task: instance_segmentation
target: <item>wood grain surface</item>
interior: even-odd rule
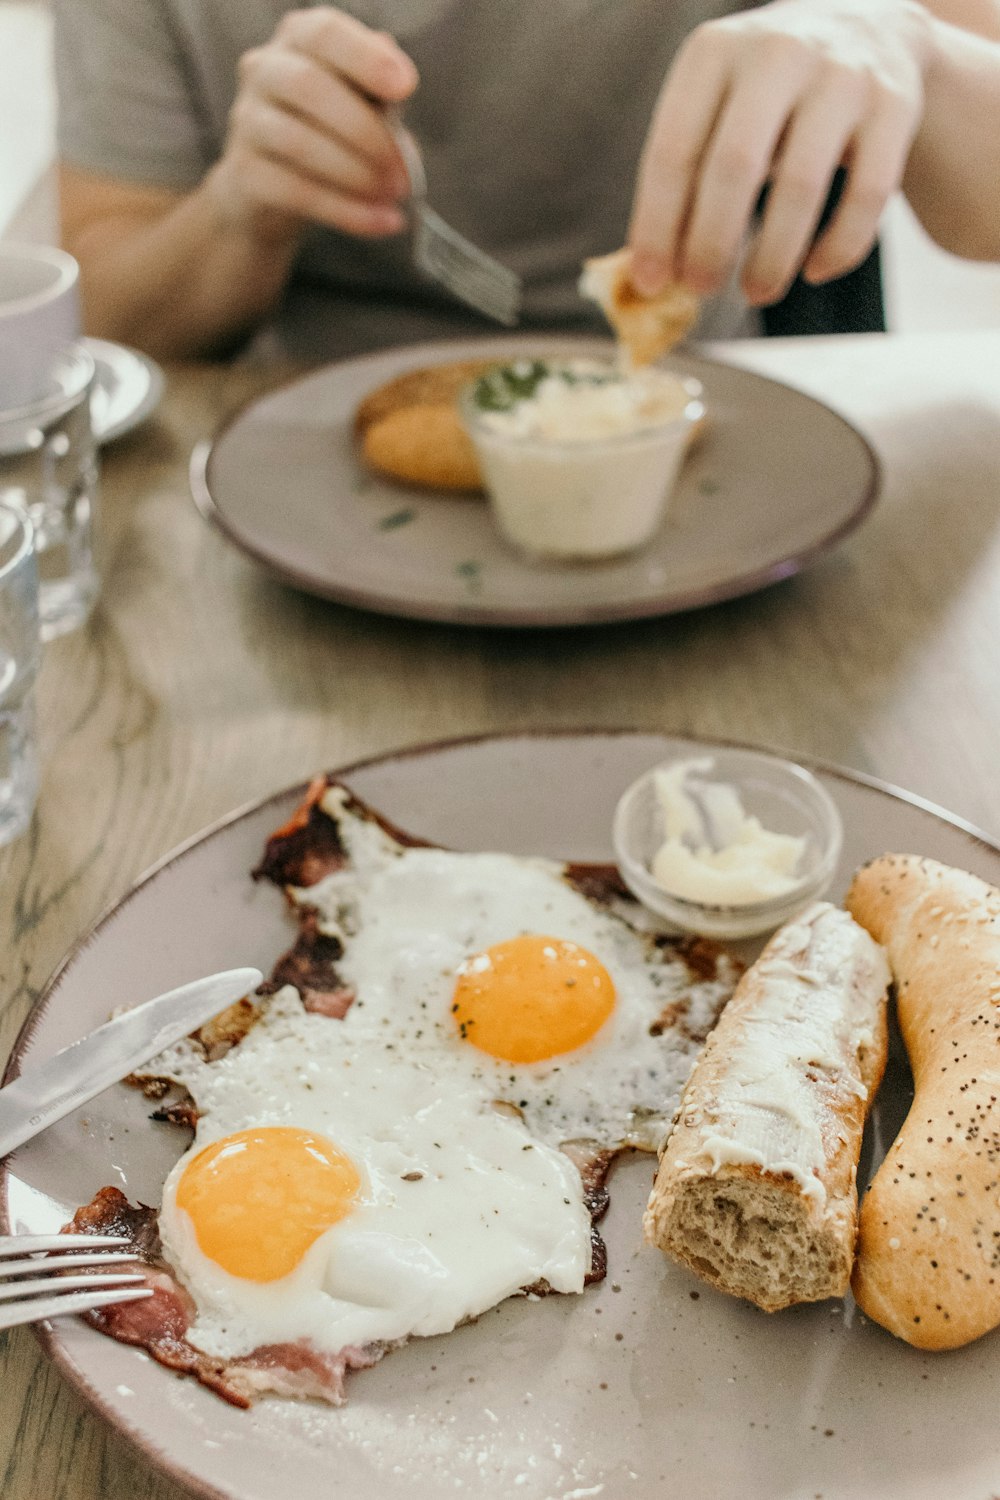
[[[808,339],[716,347],[711,351],[801,386],[844,411],[872,440],[885,467],[882,500],[861,530],[806,573],[746,599],[683,616],[632,625],[538,633],[464,630],[363,615],[298,594],[274,582],[214,533],[193,509],[186,480],[190,449],[240,402],[288,373],[260,368],[181,367],[169,369],[166,400],[156,418],[104,454],[102,531],[104,586],[101,604],[85,629],[47,647],[39,687],[43,788],[30,832],[0,854],[0,1056],[5,1058],[33,1001],[68,947],[154,860],[222,814],[323,768],[421,740],[510,728],[627,726],[744,739],[877,775],[948,808],[1000,840],[1000,333]],[[8,1500],[175,1500],[183,1491],[152,1472],[67,1389],[23,1330],[0,1336],[0,1494]]]

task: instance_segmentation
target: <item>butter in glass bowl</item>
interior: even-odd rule
[[[775,930],[824,894],[832,879],[842,848],[842,821],[835,803],[818,779],[805,767],[765,752],[721,745],[709,755],[682,759],[650,769],[622,794],[613,817],[612,840],[623,881],[644,906],[672,929],[710,937],[736,939]]]

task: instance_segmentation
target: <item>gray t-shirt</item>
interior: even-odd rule
[[[601,328],[600,315],[581,300],[575,287],[583,257],[613,250],[624,240],[640,152],[660,86],[679,44],[695,24],[748,6],[739,0],[350,0],[342,7],[373,27],[391,31],[419,68],[421,85],[406,109],[406,122],[423,149],[431,204],[448,222],[521,274],[525,287],[523,327],[584,330]],[[279,0],[55,0],[60,152],[73,165],[132,182],[187,189],[196,185],[223,149],[241,54],[267,40],[288,6]],[[271,333],[277,345],[296,357],[325,358],[420,339],[486,331],[493,327],[412,270],[405,235],[371,243],[317,227],[307,235]],[[758,331],[758,319],[732,291],[708,304],[698,335],[723,338]]]

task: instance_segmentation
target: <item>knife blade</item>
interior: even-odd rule
[[[256,989],[263,977],[259,969],[248,967],[221,972],[183,985],[121,1014],[38,1065],[30,1067],[0,1091],[0,1154],[1,1158],[114,1083],[236,1001]]]

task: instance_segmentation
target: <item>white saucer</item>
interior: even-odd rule
[[[109,443],[138,426],[152,413],[160,401],[165,383],[164,374],[160,366],[143,353],[115,343],[95,338],[85,338],[83,342],[93,355],[97,369],[96,381],[92,399],[92,414],[95,437],[99,445]]]

